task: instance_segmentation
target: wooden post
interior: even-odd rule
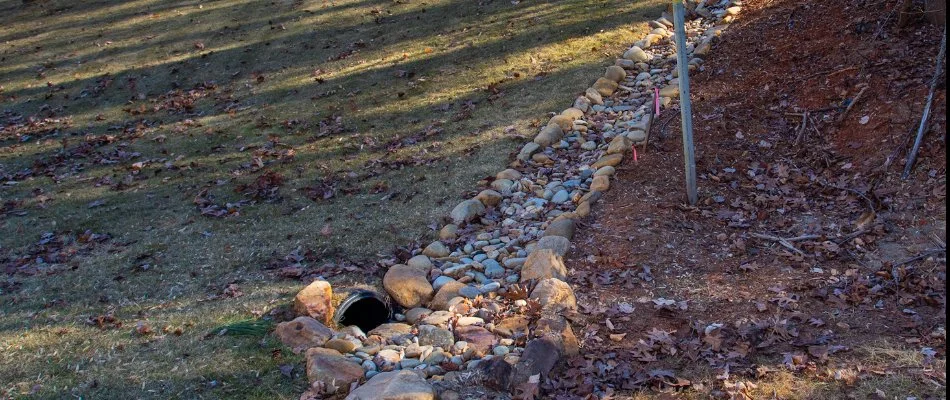
[[[685,13],[683,0],[674,0],[673,8],[674,14],[674,30],[677,61],[682,129],[688,201],[691,205],[695,205],[698,200],[696,177],[696,169],[694,149],[691,104],[689,92],[689,72],[686,46]]]

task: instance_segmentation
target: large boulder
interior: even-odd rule
[[[536,249],[529,254],[521,271],[521,281],[525,281],[533,279],[557,278],[562,280],[566,279],[567,271],[562,259],[553,250],[547,249]]]
[[[308,316],[324,324],[329,325],[333,319],[334,312],[334,308],[332,304],[332,288],[329,282],[322,280],[316,280],[308,285],[297,294],[294,299],[293,309],[297,315],[304,316]]]
[[[302,316],[290,321],[278,324],[275,330],[275,334],[282,343],[291,348],[294,353],[300,353],[310,348],[323,346],[334,334],[332,330],[311,317]]]
[[[384,372],[377,374],[364,384],[349,394],[345,400],[435,400],[435,392],[429,383],[417,373],[409,370],[399,370],[401,371]]]
[[[306,354],[306,373],[311,384],[320,382],[328,394],[339,393],[347,393],[352,382],[357,382],[364,376],[364,370],[359,364],[345,357],[340,353],[332,349],[318,348],[310,348]]]
[[[393,299],[400,305],[407,308],[412,308],[417,307],[426,303],[432,298],[434,290],[427,277],[428,270],[416,268],[401,264],[397,264],[389,268],[383,279],[383,286]]]

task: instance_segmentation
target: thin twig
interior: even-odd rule
[[[921,260],[934,255],[947,252],[945,248],[939,249],[931,249],[924,252],[916,256],[907,259],[897,263],[892,267],[899,267],[916,261]]]
[[[842,114],[838,118],[838,122],[843,121],[846,116],[849,112],[859,101],[867,89],[869,87],[865,85],[861,89],[851,102],[849,103],[847,107]]]

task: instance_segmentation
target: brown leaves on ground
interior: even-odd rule
[[[31,245],[20,255],[0,255],[0,263],[4,268],[4,272],[9,275],[20,274],[29,276],[36,275],[51,275],[68,270],[74,270],[80,267],[72,260],[78,256],[90,253],[97,246],[110,240],[111,236],[107,234],[99,234],[88,230],[78,235],[69,232],[61,233],[48,232],[43,234],[39,241]]]
[[[222,217],[239,215],[239,209],[248,203],[248,201],[244,200],[233,203],[226,203],[222,205],[215,202],[215,196],[209,193],[209,188],[206,187],[200,191],[198,195],[196,195],[193,201],[201,215],[212,217]]]
[[[272,171],[267,171],[257,177],[253,183],[240,185],[235,188],[235,191],[256,200],[269,201],[276,201],[280,199],[279,192],[280,187],[284,184],[284,178],[282,174]]]

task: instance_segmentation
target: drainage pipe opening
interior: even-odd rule
[[[392,310],[385,298],[377,293],[366,290],[360,290],[351,294],[342,302],[338,308],[334,318],[339,325],[344,326],[350,326],[354,325],[360,328],[364,332],[368,332],[373,329],[382,324],[390,321],[392,316]]]

